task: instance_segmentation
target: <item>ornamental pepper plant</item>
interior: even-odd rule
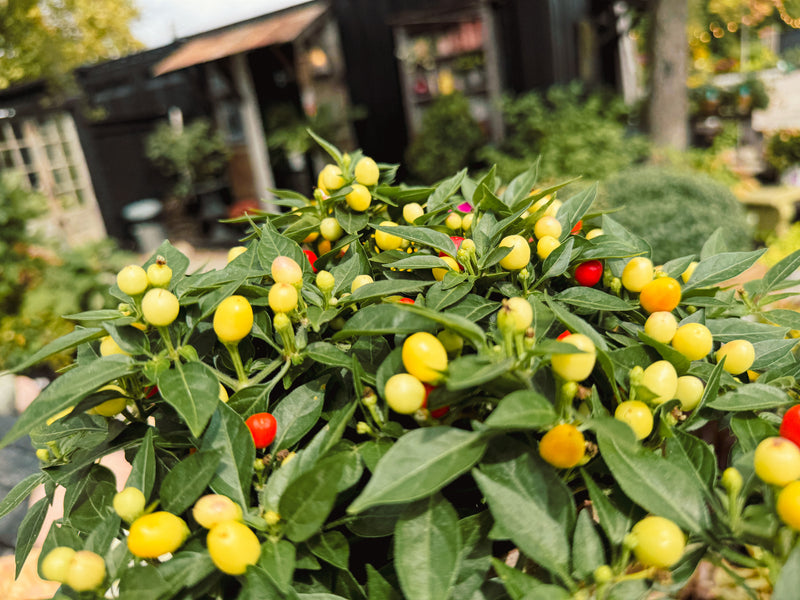
[[[39,565],[41,576],[60,582],[59,599],[257,598],[349,600],[628,599],[676,596],[704,560],[723,570],[752,597],[769,588],[774,599],[796,598],[800,575],[800,463],[796,342],[799,314],[776,307],[800,262],[800,251],[789,256],[738,290],[724,284],[753,265],[762,252],[728,252],[718,231],[699,252],[654,266],[651,248],[608,215],[593,211],[594,187],[562,199],[559,185],[539,188],[536,165],[509,182],[501,182],[493,169],[479,178],[462,171],[428,188],[395,183],[396,168],[357,153],[347,155],[317,138],[331,158],[311,199],[287,189],[276,193],[285,213],[249,215],[251,229],[223,269],[189,273],[187,258],[166,241],[145,264],[124,269],[111,291],[120,307],[70,316],[77,328],[28,359],[19,369],[75,347],[75,360],[37,398],[0,443],[5,445],[29,433],[42,466],[0,502],[5,515],[42,485],[45,496],[31,506],[21,526],[16,551],[18,570],[30,550],[59,487],[64,489],[64,514],[48,527]],[[120,451],[133,467],[123,482],[98,461]]]

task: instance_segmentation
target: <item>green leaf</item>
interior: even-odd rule
[[[350,356],[333,344],[326,342],[313,342],[304,349],[303,354],[307,357],[322,365],[349,368],[352,364],[352,360]]]
[[[50,504],[46,497],[40,499],[32,506],[28,510],[18,528],[15,551],[15,579],[19,578],[23,566],[40,532],[45,520]]]
[[[714,255],[704,259],[699,262],[689,281],[683,287],[684,295],[687,291],[700,288],[709,287],[736,277],[751,267],[766,250],[765,249],[748,252],[727,252]]]
[[[482,357],[472,354],[456,358],[448,366],[447,390],[454,391],[473,388],[497,379],[510,370],[515,361],[511,358],[505,359],[499,362],[494,362],[490,357]]]
[[[800,250],[796,250],[770,268],[761,280],[758,293],[761,297],[775,290],[780,289],[780,285],[790,276],[800,268]]]
[[[190,259],[168,241],[164,240],[161,244],[150,256],[143,266],[145,270],[152,264],[156,262],[158,256],[162,256],[172,271],[172,283],[182,278],[187,271],[190,265]]]
[[[531,191],[538,178],[539,163],[538,161],[512,180],[508,185],[501,195],[501,199],[504,204],[512,209],[518,205],[522,200],[531,196]]]
[[[505,396],[486,420],[484,425],[492,429],[513,430],[540,429],[555,422],[557,415],[550,401],[543,396],[531,390],[519,390]]]
[[[496,558],[492,558],[492,564],[495,571],[502,581],[511,600],[568,600],[571,596],[567,590],[558,586],[545,584],[532,576],[510,566]]]
[[[466,167],[450,178],[444,180],[438,184],[432,194],[428,197],[427,208],[429,212],[436,211],[445,206],[447,201],[453,194],[457,192],[462,182],[467,174],[467,170]]]
[[[473,591],[480,588],[487,578],[487,574],[491,566],[492,542],[489,537],[493,519],[489,510],[485,510],[460,519],[458,523],[461,535],[461,550],[459,560],[459,570],[455,585],[452,589],[451,598],[470,597]]]
[[[369,274],[369,266],[360,253],[354,252],[348,257],[331,268],[330,271],[335,279],[335,286],[333,292],[335,296],[340,294],[344,291],[349,292],[351,288],[352,283],[357,276],[363,274]]]
[[[172,406],[179,413],[194,436],[199,438],[219,403],[219,381],[210,367],[200,362],[192,362],[185,364],[177,361],[172,369],[159,373],[157,380],[159,392],[166,402]]]
[[[322,460],[314,467],[290,483],[280,498],[279,511],[284,523],[283,531],[287,538],[295,542],[303,542],[318,532],[332,510],[337,494],[337,483],[342,473],[343,464],[336,460]]]
[[[626,301],[618,297],[594,288],[575,286],[577,287],[569,287],[556,295],[555,298],[562,303],[598,311],[608,311],[610,312],[635,310],[637,307]]]
[[[83,546],[83,549],[95,552],[103,556],[110,548],[120,530],[121,519],[115,512],[107,510],[104,514],[99,515],[95,520],[95,525],[89,534]]]
[[[479,348],[485,345],[485,332],[480,326],[466,318],[450,313],[441,313],[426,307],[404,304],[402,304],[398,307],[403,311],[424,317],[441,325],[462,337],[474,347]]]
[[[737,389],[726,393],[706,405],[716,410],[733,412],[742,411],[757,411],[771,409],[790,404],[795,402],[786,392],[778,388],[756,382],[743,385]]]
[[[595,200],[597,195],[598,185],[595,183],[570,198],[562,204],[558,211],[557,218],[561,222],[563,231],[562,238],[567,235],[582,218],[591,207]]]
[[[349,234],[353,234],[357,233],[366,227],[369,222],[369,214],[362,212],[357,212],[347,208],[342,205],[335,206],[334,216],[342,228]]]
[[[738,444],[744,453],[754,451],[760,442],[766,438],[779,435],[778,429],[763,419],[753,414],[739,413],[732,416],[730,420],[730,429],[735,436]]]
[[[447,309],[446,314],[452,315],[456,315],[473,322],[477,322],[485,317],[494,313],[499,309],[500,303],[486,299],[481,296],[470,293],[461,301]]]
[[[368,508],[382,504],[405,503],[423,498],[439,490],[472,467],[482,457],[488,441],[479,434],[455,428],[438,426],[413,430],[401,437],[379,461],[371,478],[361,493],[346,510],[352,514],[361,512]]]
[[[360,309],[347,321],[342,329],[333,336],[334,340],[360,336],[407,334],[414,333],[418,331],[431,331],[435,329],[435,324],[427,315],[405,311],[397,304],[375,304]]]
[[[226,495],[244,507],[251,505],[249,499],[255,456],[255,448],[251,433],[240,416],[224,403],[218,403],[217,409],[213,415],[203,437],[201,451],[221,450],[222,454],[215,474],[210,483],[211,489],[220,494]]]
[[[449,266],[442,258],[425,254],[413,254],[411,255],[406,255],[402,258],[385,264],[385,267],[398,270],[426,270],[438,268],[439,269],[449,269]]]
[[[608,347],[604,337],[599,334],[589,323],[580,317],[570,312],[563,307],[555,300],[547,296],[544,296],[544,301],[559,321],[569,329],[574,332],[583,334],[590,338],[597,348],[607,351]]]
[[[587,488],[592,505],[598,516],[598,520],[601,527],[612,544],[616,545],[621,544],[629,528],[630,519],[614,506],[612,502],[584,469],[581,469],[581,474]]]
[[[75,367],[55,379],[45,388],[19,417],[0,443],[0,448],[5,447],[37,427],[46,423],[49,418],[70,407],[75,406],[78,402],[101,386],[132,372],[133,364],[128,358],[120,355],[115,355],[95,360],[88,364]]]
[[[308,260],[299,245],[290,239],[280,234],[272,223],[267,220],[261,229],[261,235],[255,247],[257,257],[266,268],[270,267],[275,258],[279,256],[287,256],[291,258],[305,271],[310,271],[311,268]]]
[[[625,423],[609,417],[595,420],[591,424],[596,433],[601,454],[619,485],[628,497],[648,511],[675,521],[680,527],[694,533],[702,532],[708,527],[709,519],[704,497],[691,475],[665,459],[642,447],[636,440],[632,430]],[[648,477],[642,477],[641,473],[647,473]]]
[[[321,533],[313,537],[307,541],[307,545],[313,554],[322,560],[340,569],[349,570],[349,560],[350,548],[346,537],[339,531],[334,530]]]
[[[510,479],[497,480],[475,468],[472,473],[489,506],[497,524],[526,555],[564,581],[569,581],[569,567],[570,551],[565,529],[549,512],[546,502],[545,490],[529,489],[515,484]]]
[[[290,588],[296,565],[296,548],[292,543],[285,539],[276,540],[272,539],[268,539],[262,546],[262,550],[258,562],[258,566],[264,569],[272,577],[273,581],[282,592],[286,592]]]
[[[567,269],[571,259],[574,242],[574,238],[570,237],[554,250],[551,253],[544,261],[542,265],[542,274],[539,281],[550,278],[556,277],[563,274]]]
[[[605,213],[602,217],[601,226],[605,236],[612,236],[632,245],[636,252],[636,255],[643,255],[649,257],[652,255],[652,250],[649,244],[643,239],[633,233],[611,217],[611,216]]]
[[[144,598],[159,598],[169,591],[170,585],[153,565],[138,565],[131,568],[121,570],[119,586],[119,600],[140,600]]]
[[[142,331],[134,327],[128,326],[117,326],[112,323],[104,323],[103,326],[109,334],[115,340],[122,350],[132,355],[138,355],[147,353],[150,348],[149,340]]]
[[[765,318],[782,327],[790,329],[800,329],[800,315],[797,311],[785,309],[776,309],[767,312],[761,313]]]
[[[333,144],[316,134],[310,129],[306,129],[306,131],[311,138],[326,152],[330,155],[341,169],[344,173],[343,162],[343,158],[340,151]]]
[[[426,306],[432,310],[440,311],[452,305],[461,300],[472,291],[472,284],[466,281],[454,286],[446,287],[443,282],[435,282],[429,289],[426,295]]]
[[[660,342],[641,331],[637,334],[640,340],[647,345],[655,349],[660,355],[664,359],[670,362],[675,368],[679,376],[683,375],[690,367],[691,362],[683,354],[676,350],[671,346]]]
[[[432,248],[449,256],[454,258],[456,253],[456,248],[454,243],[447,234],[428,228],[412,226],[388,226],[376,225],[376,229]]]
[[[155,481],[156,473],[155,453],[153,444],[154,428],[148,427],[133,461],[131,470],[126,483],[126,487],[135,487],[144,493],[145,498],[149,498]]]
[[[606,563],[605,552],[603,543],[591,517],[589,509],[579,511],[572,542],[572,568],[577,580],[587,580],[593,573],[596,568]]]
[[[32,473],[16,484],[0,502],[0,520],[12,511],[26,499],[29,497],[33,490],[46,481],[47,477],[43,472]]]
[[[433,282],[428,281],[406,280],[381,280],[359,287],[356,291],[342,299],[340,303],[342,305],[368,300],[381,299],[389,296],[401,294],[406,295],[415,295],[421,292]]]
[[[11,373],[18,373],[54,355],[75,347],[81,344],[93,341],[103,337],[107,334],[103,328],[80,328],[80,327],[67,334],[49,343],[18,365],[9,371]]]
[[[286,395],[271,412],[277,421],[277,435],[272,447],[278,450],[291,447],[313,428],[319,418],[323,406],[325,378],[321,378],[296,388]]]
[[[181,514],[191,506],[203,493],[216,472],[218,462],[222,456],[222,450],[212,450],[195,452],[173,466],[162,481],[159,493],[159,498],[163,509],[174,514]]]
[[[722,319],[711,319],[706,322],[706,325],[711,332],[715,342],[724,343],[738,339],[744,339],[753,343],[769,340],[784,339],[788,332],[788,328],[778,327],[768,324],[748,321],[738,318],[726,318]]]
[[[794,362],[794,358],[792,355],[793,348],[798,344],[798,340],[794,338],[780,340],[772,340],[753,343],[756,358],[750,368],[756,371],[766,370],[779,364],[781,360],[788,359]]]
[[[728,249],[725,240],[725,233],[724,228],[719,227],[710,235],[701,248],[700,260],[703,260],[712,256],[727,252]]]
[[[458,571],[461,546],[461,539],[457,513],[451,504],[439,494],[434,494],[409,506],[399,519],[395,527],[394,544],[394,562],[401,588],[406,597],[421,600],[447,600]]]
[[[706,442],[691,434],[675,429],[673,433],[674,437],[667,438],[665,448],[665,456],[685,472],[695,477],[697,488],[703,491],[709,501],[713,499],[712,491],[717,474],[717,461],[714,451]]]
[[[775,584],[771,598],[773,600],[792,600],[797,597],[797,593],[800,588],[800,543],[795,545],[781,569],[778,579]]]
[[[366,564],[367,580],[368,600],[403,600],[401,596],[375,568],[370,564]]]

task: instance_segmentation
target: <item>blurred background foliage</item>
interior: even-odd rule
[[[74,248],[64,248],[37,229],[37,221],[48,207],[44,197],[23,187],[19,174],[4,171],[0,176],[0,316],[0,370],[12,368],[47,343],[73,330],[72,322],[64,320],[61,316],[87,310],[116,306],[107,292],[119,269],[133,260],[133,256],[120,250],[111,239]],[[54,372],[69,363],[70,356],[66,354],[53,356],[48,360],[47,367]]]

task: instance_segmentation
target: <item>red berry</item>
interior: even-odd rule
[[[571,334],[571,332],[567,330],[563,332],[558,336],[557,336],[556,340],[559,341],[563,340],[563,339]]]
[[[263,449],[271,445],[275,438],[277,430],[277,422],[274,416],[269,413],[264,412],[257,413],[249,417],[245,422],[252,435],[256,449]]]
[[[408,304],[412,304],[412,306],[415,302],[413,299],[404,297],[402,297],[398,299],[399,304],[400,303]]]
[[[579,220],[571,230],[570,234],[576,234],[580,232],[582,228],[582,220]]]
[[[305,249],[303,251],[307,258],[308,259],[314,273],[318,272],[317,271],[316,267],[314,266],[317,259],[318,258],[316,254],[311,250]]]
[[[780,436],[789,440],[800,446],[800,404],[797,404],[788,409],[784,415],[779,432]]]
[[[592,287],[598,283],[602,277],[603,273],[603,265],[601,261],[597,260],[591,260],[580,264],[576,267],[574,275],[577,282],[580,286]]]
[[[449,406],[443,406],[430,411],[431,417],[436,418],[440,418],[446,414],[449,410]],[[425,396],[423,401],[422,408],[427,407],[427,402],[429,394],[438,386],[434,386],[429,383],[424,382],[423,385],[425,389]]]

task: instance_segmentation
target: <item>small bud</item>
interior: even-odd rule
[[[377,402],[377,396],[374,390],[369,387],[365,387],[363,396],[362,397],[362,401],[365,406],[374,406]]]
[[[564,398],[571,399],[575,397],[578,391],[578,383],[574,381],[567,381],[562,384],[561,389],[561,393]]]
[[[741,474],[735,467],[729,467],[722,473],[721,482],[724,488],[727,490],[728,494],[734,497],[738,495],[742,488],[743,484],[743,479]]]
[[[50,462],[50,451],[44,448],[40,448],[35,451],[36,456],[40,461],[45,462]]]
[[[631,387],[639,385],[642,385],[642,382],[644,374],[644,369],[640,366],[636,365],[629,372],[629,379]]]
[[[356,426],[356,430],[358,434],[363,435],[370,434],[372,433],[372,429],[367,423],[363,421],[359,421]]]
[[[276,331],[285,331],[292,328],[291,321],[287,314],[282,312],[274,314],[273,323]]]
[[[333,275],[329,272],[325,270],[320,270],[316,276],[316,285],[323,293],[330,294],[333,290],[335,286],[335,279]]]
[[[607,583],[612,580],[613,576],[613,572],[610,566],[606,565],[601,565],[594,570],[593,577],[595,582],[599,584]]]
[[[280,522],[281,518],[277,512],[272,510],[268,510],[264,515],[264,519],[268,526],[273,526]]]

